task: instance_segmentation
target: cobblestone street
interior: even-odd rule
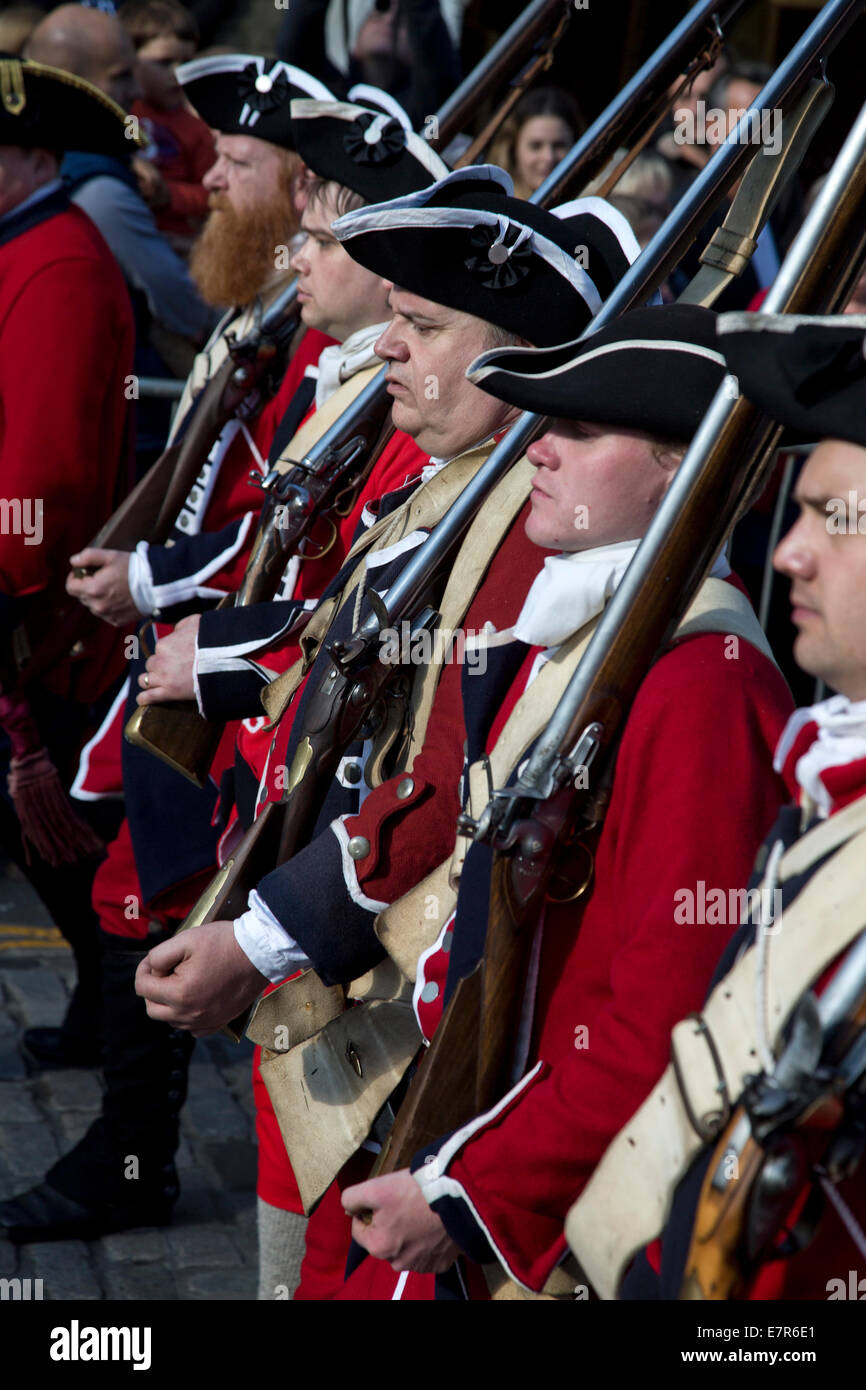
[[[72,1241],[15,1246],[0,1240],[0,1278],[42,1279],[45,1300],[240,1300],[256,1298],[255,1145],[250,1066],[253,1045],[216,1037],[197,1041],[190,1071],[189,1097],[182,1113],[181,1140],[177,1161],[182,1190],[171,1227],[117,1233],[92,1242]],[[15,870],[3,865],[0,878],[0,1198],[7,1198],[41,1180],[47,1167],[80,1138],[101,1107],[102,1078],[99,1069],[39,1071],[26,1059],[17,1042],[25,1028],[59,1023],[73,983],[73,958],[30,889]]]

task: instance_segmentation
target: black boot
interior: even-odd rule
[[[29,1056],[38,1066],[53,1069],[67,1067],[89,1068],[99,1066],[102,1058],[101,984],[98,970],[83,969],[79,961],[78,970],[79,977],[63,1021],[58,1027],[37,1027],[26,1030],[20,1039]]]
[[[105,854],[98,853],[71,864],[50,867],[34,852],[28,857],[21,842],[17,820],[7,804],[0,799],[0,837],[4,850],[25,874],[49,911],[51,918],[72,949],[77,973],[76,986],[64,1019],[58,1026],[28,1029],[23,1035],[22,1042],[32,1060],[44,1067],[97,1067],[101,1059],[101,944],[98,918],[92,907],[93,878]],[[107,809],[85,803],[85,815],[99,833],[109,836],[118,813],[112,806]]]
[[[148,1018],[144,1001],[134,993],[134,974],[143,954],[157,942],[153,939],[140,943],[104,935],[103,984],[105,1041],[104,1072],[106,1087],[102,1112],[78,1144],[49,1170],[45,1182],[18,1197],[0,1204],[0,1232],[16,1243],[74,1238],[93,1239],[112,1231],[168,1223],[179,1189],[174,1160],[179,1134],[179,1114],[186,1095],[189,1060],[195,1043],[191,1036]]]

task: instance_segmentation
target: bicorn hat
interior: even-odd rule
[[[866,447],[866,315],[818,317],[753,313],[726,313],[718,317],[717,342],[744,395],[785,426],[787,442],[814,442],[826,438],[836,438]]]
[[[323,83],[305,71],[275,58],[246,54],[229,54],[195,59],[177,67],[176,76],[188,99],[199,115],[211,128],[228,135],[250,135],[289,150],[295,149],[290,110],[293,99],[306,97],[321,101],[334,101],[333,95]]]
[[[477,386],[507,403],[551,417],[579,420],[650,434],[666,440],[688,442],[696,431],[726,373],[725,361],[715,337],[716,313],[700,306],[674,304],[634,309],[581,340],[546,349],[501,348],[484,353],[471,364],[466,375]]]
[[[333,230],[351,256],[373,272],[422,297],[470,313],[535,344],[546,345],[573,339],[583,330],[640,250],[626,219],[602,199],[586,198],[570,203],[555,213],[514,197],[510,177],[495,165],[480,165],[458,170],[415,194],[348,213],[333,224]]]
[[[68,72],[12,55],[0,54],[0,144],[60,151],[76,150],[125,158],[147,144],[146,138],[138,133],[138,123],[115,102],[91,83]]]
[[[370,203],[379,203],[413,193],[445,178],[450,171],[426,140],[412,132],[407,116],[404,122],[393,109],[394,103],[390,98],[390,111],[364,104],[303,100],[292,101],[291,114],[296,149],[307,166],[316,174],[350,188]]]

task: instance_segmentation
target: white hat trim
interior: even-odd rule
[[[503,222],[515,228],[523,241],[528,241],[532,251],[578,291],[593,315],[598,312],[602,302],[597,288],[588,273],[553,242],[511,217],[480,210],[407,206],[409,199],[395,199],[390,202],[359,209],[344,215],[331,224],[332,230],[342,244],[350,242],[353,237],[374,231],[437,227],[448,227],[469,230],[478,226],[485,226],[496,230],[501,240]]]
[[[353,123],[361,114],[374,115],[382,125],[391,118],[364,105],[307,99],[294,99],[291,104],[291,119],[300,121],[324,116]],[[405,147],[434,180],[441,181],[450,174],[448,167],[424,139],[408,129],[406,133]]]
[[[603,356],[622,351],[668,351],[687,354],[714,362],[725,368],[726,364],[724,356],[714,350],[676,340],[646,339],[642,340],[629,340],[601,346],[577,357],[573,357],[558,366],[539,373],[511,372],[492,361],[493,357],[500,359],[507,355],[526,354],[527,348],[500,348],[481,355],[467,368],[466,377],[475,384],[498,371],[510,377],[524,379],[528,381],[540,381],[556,377]],[[540,352],[552,350],[541,348]]]
[[[279,60],[267,67],[267,59],[260,55],[248,54],[220,54],[209,57],[194,59],[187,63],[179,65],[175,71],[177,79],[182,86],[201,77],[223,73],[241,72],[251,64],[256,66],[258,77],[267,79],[272,84],[283,71],[292,85],[308,92],[311,98],[323,101],[333,101],[333,93],[320,81],[304,70]]]

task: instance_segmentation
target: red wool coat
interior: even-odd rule
[[[4,513],[0,530],[0,594],[16,597],[43,594],[47,611],[62,602],[69,555],[85,546],[113,508],[120,466],[126,467],[125,428],[129,404],[125,389],[132,366],[134,327],[128,291],[112,254],[95,226],[80,209],[70,206],[0,246],[0,491],[5,502],[42,502],[42,536],[39,544],[27,543],[28,535],[15,534]],[[111,629],[97,629],[79,660],[57,667],[44,684],[83,702],[94,698],[110,679],[110,655],[117,638]]]

